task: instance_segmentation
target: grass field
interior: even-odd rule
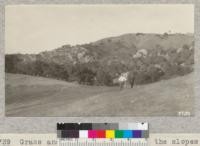
[[[31,117],[32,116],[176,116],[179,111],[187,111],[192,113],[194,99],[193,86],[194,82],[193,73],[188,75],[169,80],[165,80],[155,83],[146,85],[136,86],[132,89],[128,88],[121,90],[117,87],[89,86],[66,82],[52,79],[16,74],[6,74],[6,98],[5,96],[6,104],[6,116],[20,117],[25,116]]]

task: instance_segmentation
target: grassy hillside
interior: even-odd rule
[[[146,85],[134,86],[133,90],[129,88],[120,91],[118,87],[89,86],[72,83],[39,77],[35,77],[26,75],[14,74],[6,74],[6,116],[156,116],[160,115],[165,116],[175,116],[180,111],[188,111],[192,112],[193,102],[194,97],[193,92],[193,73],[188,75],[168,80],[163,80],[159,82]]]
[[[133,33],[129,33],[131,34],[126,34],[119,36],[107,38],[100,40],[97,41],[91,44],[96,45],[103,45],[108,46],[109,44],[111,48],[115,48],[111,46],[115,44],[120,44],[127,48],[133,48],[134,50],[134,47],[138,49],[155,49],[157,44],[158,45],[162,46],[164,49],[175,48],[179,48],[183,46],[185,44],[192,44],[190,43],[194,40],[194,36],[191,34],[178,34],[180,33],[174,34],[170,34],[164,33],[166,34],[145,33],[139,33],[135,34]]]

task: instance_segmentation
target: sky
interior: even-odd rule
[[[116,36],[128,33],[163,33],[171,31],[173,33],[194,33],[194,6],[191,4],[142,4],[138,5],[134,4],[98,5],[85,5],[80,5],[10,5],[6,6],[5,25],[5,54],[20,53],[38,53],[42,51],[51,50],[67,44],[74,45],[87,43],[108,37]]]

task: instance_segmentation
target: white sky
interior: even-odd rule
[[[162,33],[167,32],[170,30],[174,33],[194,33],[194,7],[190,4],[156,4],[144,4],[138,5],[128,4],[126,5],[14,5],[6,6],[6,20],[5,24],[6,34],[5,41],[6,53],[37,53],[42,51],[54,49],[63,45],[68,44],[74,45],[92,42],[106,37],[115,36],[127,33],[135,33],[139,32],[148,33]]]

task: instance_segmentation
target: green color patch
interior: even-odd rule
[[[123,130],[115,130],[115,138],[123,138]]]

